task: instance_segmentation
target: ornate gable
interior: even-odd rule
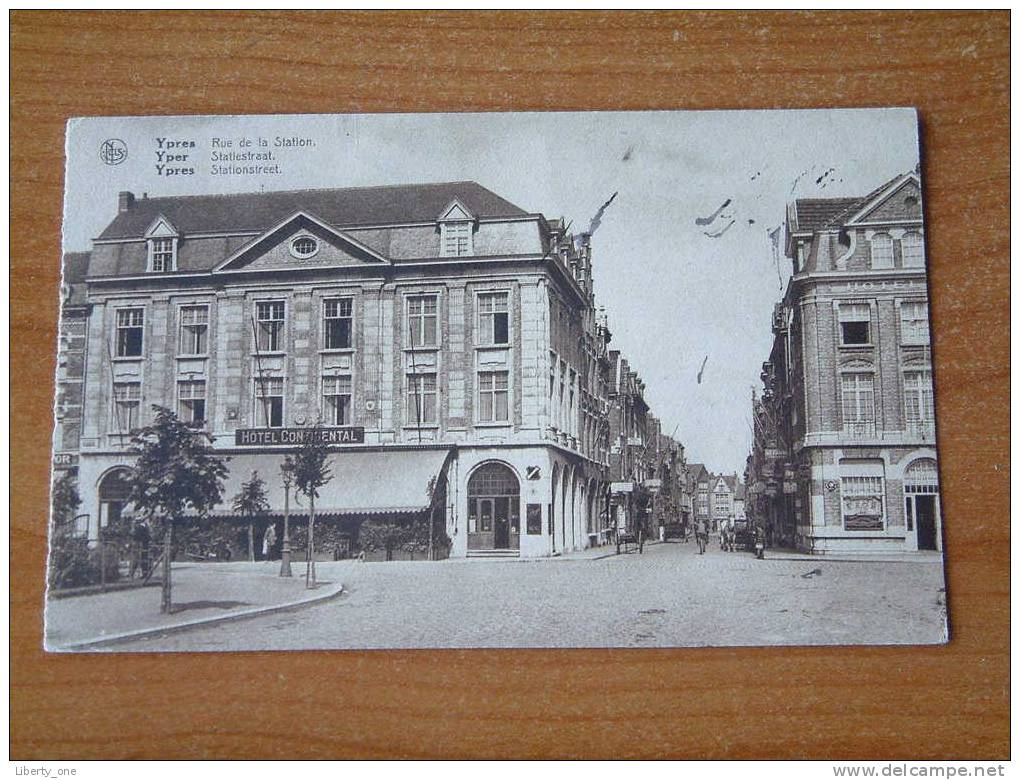
[[[860,208],[848,221],[848,225],[854,224],[920,222],[922,218],[920,182],[913,174],[904,176]]]

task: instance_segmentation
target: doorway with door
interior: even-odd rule
[[[936,460],[929,458],[923,458],[913,462],[907,469],[904,476],[905,515],[908,532],[914,532],[918,551],[929,550],[936,551],[941,549],[939,488]]]
[[[512,470],[502,463],[492,462],[481,465],[468,480],[468,550],[520,550],[520,487],[518,479]]]
[[[131,492],[130,476],[132,472],[126,467],[117,467],[107,472],[100,481],[98,487],[99,511],[99,529],[105,529],[109,526],[117,527],[128,504]]]

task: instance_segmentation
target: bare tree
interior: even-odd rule
[[[315,500],[318,496],[318,490],[333,478],[327,460],[329,455],[328,448],[325,443],[321,426],[317,423],[311,429],[307,430],[301,447],[294,457],[293,475],[296,488],[309,498],[309,512],[306,577],[306,587],[311,588],[316,587],[314,535],[315,511]]]

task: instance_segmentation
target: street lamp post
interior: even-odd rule
[[[289,493],[293,480],[293,464],[288,455],[281,468],[285,493],[283,538],[282,543],[280,577],[292,577],[290,540],[289,533]]]

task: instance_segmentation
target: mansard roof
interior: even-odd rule
[[[66,293],[64,303],[70,306],[79,306],[85,304],[85,279],[88,274],[89,264],[91,256],[91,252],[68,252],[63,255],[62,274],[62,286]]]
[[[526,217],[527,212],[473,181],[331,189],[279,191],[222,195],[202,195],[134,198],[126,210],[121,211],[100,235],[99,239],[141,239],[158,217],[162,216],[184,234],[263,232],[299,211],[314,213],[332,226],[375,225],[434,222],[453,201],[461,202],[475,217],[483,218]]]

